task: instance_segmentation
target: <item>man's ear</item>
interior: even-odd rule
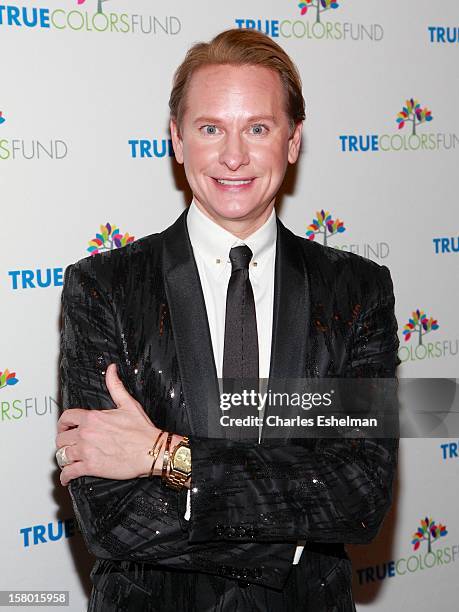
[[[295,126],[294,130],[289,140],[288,147],[288,161],[292,164],[296,162],[300,153],[302,132],[303,122],[298,122]]]
[[[178,163],[183,164],[183,142],[180,135],[179,129],[177,123],[175,119],[170,119],[170,130],[173,147],[176,159]]]

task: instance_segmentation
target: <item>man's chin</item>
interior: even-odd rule
[[[228,221],[232,221],[236,222],[255,218],[260,215],[260,211],[257,207],[253,206],[236,206],[230,205],[226,206],[224,205],[215,207],[213,211],[214,218],[223,220]]]
[[[205,205],[198,201],[197,204],[200,209],[206,214],[215,220],[220,219],[231,221],[243,220],[255,217],[261,214],[258,201],[244,202],[237,198],[233,198],[223,197],[225,198],[212,197]]]

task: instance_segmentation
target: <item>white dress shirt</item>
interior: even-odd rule
[[[187,217],[187,227],[199,275],[205,303],[211,338],[215,364],[218,378],[222,378],[227,288],[232,268],[229,256],[230,248],[241,245],[247,245],[253,254],[249,267],[249,277],[253,290],[256,312],[259,353],[259,378],[269,379],[273,317],[275,260],[277,233],[276,215],[273,209],[269,218],[260,228],[243,240],[230,233],[202,212],[193,200],[190,206]],[[294,564],[299,562],[303,547],[298,545],[295,553]],[[190,518],[190,494],[188,490],[186,520]]]

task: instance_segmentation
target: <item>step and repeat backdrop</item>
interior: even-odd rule
[[[169,226],[191,199],[181,167],[175,162],[168,129],[168,100],[173,72],[190,45],[229,28],[256,28],[268,34],[292,56],[302,75],[307,112],[302,153],[296,168],[290,170],[277,210],[283,222],[299,236],[360,254],[390,268],[394,282],[400,339],[400,378],[458,377],[459,358],[458,292],[459,88],[459,6],[453,1],[435,3],[428,0],[260,0],[223,2],[168,0],[25,0],[17,4],[0,4],[0,200],[1,204],[0,271],[0,383],[1,505],[0,589],[69,590],[71,611],[85,611],[91,586],[88,577],[94,559],[85,549],[66,489],[61,487],[54,457],[54,441],[59,410],[58,366],[60,306],[64,269],[71,263],[123,245]],[[354,591],[359,611],[449,611],[457,608],[459,567],[459,439],[455,438],[403,439],[393,507],[373,545],[348,547],[354,563]],[[435,392],[422,399],[434,406]]]

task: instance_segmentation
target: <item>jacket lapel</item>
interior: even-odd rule
[[[308,276],[305,264],[303,251],[297,237],[277,219],[278,230],[276,252],[273,326],[270,372],[270,382],[277,379],[296,378],[304,377],[306,352],[310,321],[310,292]]]
[[[191,431],[194,436],[203,437],[215,437],[217,431],[224,437],[219,421],[219,389],[204,298],[186,224],[187,208],[172,226],[165,230],[163,245],[163,267],[166,293],[171,320],[184,397]]]
[[[306,369],[306,363],[310,322],[310,292],[309,281],[305,263],[303,250],[297,237],[283,225],[277,217],[277,238],[276,249],[273,324],[269,382],[268,387],[271,391],[283,392],[294,390],[286,381],[304,378]],[[265,418],[269,413],[269,405],[266,406]]]

